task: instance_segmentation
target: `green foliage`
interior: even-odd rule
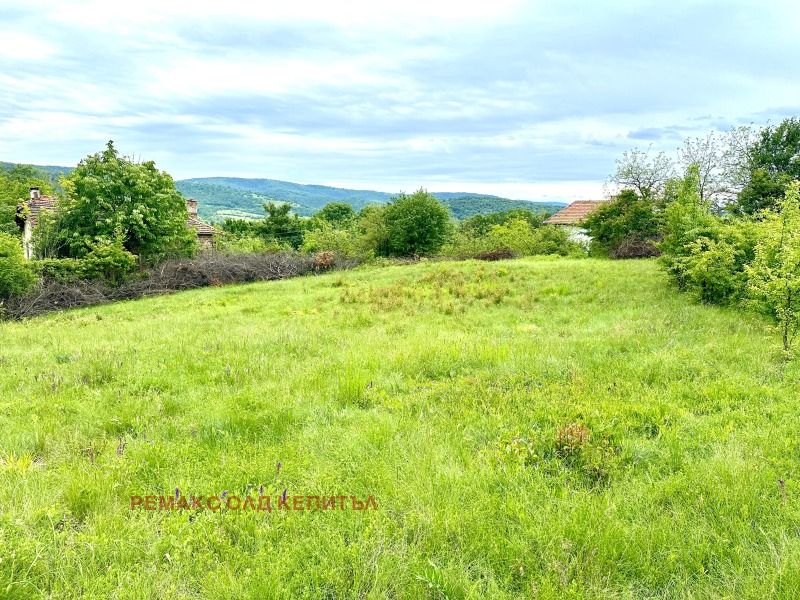
[[[433,195],[445,206],[449,209],[452,216],[459,220],[464,220],[479,216],[492,216],[497,213],[525,213],[530,215],[532,219],[539,217],[543,219],[563,208],[565,204],[557,203],[533,202],[521,200],[513,200],[490,195],[470,194],[461,195],[452,193],[434,193]],[[492,224],[502,224],[496,222]]]
[[[274,239],[268,240],[262,237],[254,235],[238,235],[226,233],[217,238],[215,244],[215,250],[220,253],[227,255],[244,254],[272,254],[292,250],[288,244],[282,243]]]
[[[370,205],[363,208],[359,213],[356,225],[356,230],[360,236],[366,252],[370,253],[376,256],[386,257],[389,256],[389,235],[386,221],[387,205]]]
[[[759,235],[754,258],[751,264],[746,267],[750,300],[758,309],[771,315],[777,320],[781,332],[784,351],[789,354],[800,324],[800,184],[796,181],[787,186],[785,194],[774,211],[768,211],[759,229]]]
[[[740,301],[746,290],[745,265],[753,258],[755,245],[756,227],[754,223],[742,220],[726,220],[712,213],[710,202],[700,200],[696,167],[692,167],[685,179],[672,183],[667,195],[674,198],[664,210],[664,240],[658,245],[663,254],[660,260],[676,286],[704,303],[731,304]]]
[[[435,254],[444,244],[450,230],[450,216],[448,210],[438,202],[435,197],[421,188],[412,195],[401,194],[388,206],[384,214],[387,234],[389,254],[397,256],[409,256],[414,255],[425,256]]]
[[[793,180],[800,179],[800,118],[791,117],[774,126],[769,126],[760,130],[754,143],[748,148],[746,169],[749,174],[749,180],[738,196],[735,210],[745,214],[754,214],[761,210],[773,207],[781,201],[787,186]]]
[[[660,225],[659,214],[656,210],[657,202],[650,197],[640,197],[632,190],[624,190],[609,201],[602,204],[585,219],[583,225],[591,239],[591,253],[601,256],[609,256],[615,248],[626,242],[633,241],[649,241],[657,239]]]
[[[327,251],[346,258],[356,258],[367,260],[374,256],[374,249],[361,237],[356,235],[352,229],[339,229],[323,221],[321,226],[305,233],[303,244],[300,249],[305,253],[314,254]]]
[[[138,163],[121,156],[110,141],[105,150],[83,159],[64,181],[65,199],[60,202],[59,231],[63,242],[62,255],[77,258],[86,256],[97,243],[112,243],[119,238],[125,250],[152,262],[171,256],[189,256],[197,250],[195,233],[186,226],[188,215],[183,197],[175,188],[172,178],[167,173],[158,171],[152,161]]]
[[[81,259],[64,258],[60,259],[48,258],[32,261],[31,266],[43,278],[62,283],[72,283],[82,280],[102,280],[112,285],[119,285],[125,282],[136,268],[138,263],[136,256],[125,250],[120,243],[97,243],[85,257]]]
[[[23,294],[31,289],[36,281],[36,277],[31,268],[29,262],[25,260],[23,251],[18,237],[0,231],[0,299],[19,294]]]
[[[339,202],[327,203],[319,212],[314,215],[315,225],[327,224],[337,229],[345,229],[351,225],[357,217],[357,214],[349,204]]]
[[[512,220],[521,219],[527,221],[530,227],[535,229],[542,226],[543,222],[550,214],[546,212],[534,212],[530,210],[518,209],[500,212],[485,215],[481,214],[475,215],[459,222],[459,229],[466,232],[473,232],[479,235],[486,235],[494,225],[502,225]]]
[[[303,241],[303,234],[307,227],[306,221],[300,219],[297,214],[291,213],[291,207],[287,204],[278,204],[270,202],[263,207],[267,214],[265,219],[254,223],[254,228],[256,232],[267,240],[271,240],[288,245],[295,249],[299,248]]]
[[[42,194],[52,194],[53,186],[45,174],[29,165],[15,165],[3,163],[0,166],[0,233],[20,236],[20,229],[15,220],[16,212],[18,203],[28,199],[30,187],[40,187]]]

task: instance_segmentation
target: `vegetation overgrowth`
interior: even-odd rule
[[[800,365],[782,362],[762,317],[725,308],[689,303],[669,287],[654,261],[540,259],[430,263],[384,268],[369,267],[315,277],[202,290],[0,324],[0,411],[4,417],[0,453],[0,594],[10,598],[675,598],[796,598],[800,593],[800,547],[795,529],[800,513],[797,422]],[[131,496],[260,495],[273,496],[375,496],[378,510],[171,511],[131,509]]]

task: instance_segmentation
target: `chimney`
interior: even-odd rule
[[[189,217],[196,219],[198,218],[198,210],[197,206],[198,206],[197,200],[190,198],[186,199],[186,206],[189,213]]]
[[[36,200],[40,198],[41,196],[39,187],[30,187],[30,200]]]

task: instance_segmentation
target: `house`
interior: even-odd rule
[[[588,200],[590,201],[575,201],[570,204],[544,221],[544,224],[548,224],[565,228],[568,231],[570,239],[583,245],[587,246],[591,239],[580,225],[584,219],[606,201]]]
[[[29,259],[33,258],[33,244],[32,239],[33,229],[37,226],[40,214],[43,210],[48,211],[54,211],[58,198],[51,196],[42,196],[39,187],[31,187],[29,201],[18,205],[15,219],[22,230],[23,236],[23,245],[25,258]]]
[[[59,198],[52,196],[42,196],[38,187],[31,187],[29,201],[17,205],[16,221],[22,230],[23,236],[23,245],[25,257],[29,259],[34,258],[34,252],[32,236],[34,228],[37,226],[41,212],[46,210],[53,211],[57,209],[56,204]],[[214,235],[218,233],[216,229],[200,220],[198,216],[197,201],[191,198],[186,200],[186,205],[189,215],[187,222],[187,226],[193,229],[196,233],[199,245],[203,249],[214,249]]]
[[[205,250],[214,248],[214,235],[218,233],[217,229],[199,220],[198,215],[198,205],[197,200],[190,198],[185,201],[189,213],[189,217],[187,221],[187,225],[195,230],[200,248]]]

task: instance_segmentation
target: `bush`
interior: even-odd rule
[[[94,245],[83,261],[83,277],[89,279],[102,279],[114,285],[118,285],[125,281],[131,272],[137,267],[137,257],[124,249],[121,243],[100,243]]]
[[[303,243],[300,249],[303,253],[313,254],[324,252],[331,252],[339,256],[347,258],[356,258],[362,260],[368,260],[374,256],[374,252],[369,249],[366,242],[349,229],[338,229],[324,222],[321,227],[305,232]]]
[[[388,243],[389,253],[396,256],[424,256],[433,254],[440,250],[446,241],[450,227],[449,223],[450,217],[448,209],[439,203],[436,197],[421,189],[411,195],[402,194],[386,207],[384,214]]]
[[[170,260],[146,271],[141,276],[117,286],[102,280],[93,281],[81,280],[67,282],[55,280],[44,281],[36,293],[11,297],[5,305],[6,313],[10,318],[24,318],[64,309],[103,304],[114,301],[132,299],[203,287],[282,279],[312,273],[315,269],[314,257],[296,253],[264,254],[253,254],[229,256],[208,253],[194,259]],[[341,269],[350,268],[358,264],[334,256],[331,262],[326,261],[328,269]]]
[[[475,258],[479,260],[494,261],[514,258],[514,254],[509,248],[505,248],[495,250],[483,252],[476,255]]]
[[[249,254],[270,254],[290,251],[291,247],[287,244],[283,244],[273,239],[268,239],[258,236],[223,234],[218,237],[215,241],[215,248],[217,252],[226,255]]]
[[[649,243],[651,253],[647,253],[648,242],[654,240],[659,234],[659,215],[654,200],[640,197],[633,190],[624,190],[611,200],[602,204],[585,219],[584,226],[592,239],[591,248],[593,254],[618,258],[639,257],[637,256],[615,256],[622,254],[636,254],[638,250],[645,251],[648,257],[656,247]]]
[[[539,228],[533,232],[533,238],[530,253],[534,255],[586,256],[586,254],[582,247],[576,242],[570,239],[570,234],[563,228],[549,225]]]
[[[27,292],[35,285],[36,276],[25,257],[19,239],[9,234],[0,232],[0,298],[7,298],[13,295],[23,294]]]
[[[126,281],[137,265],[137,258],[132,254],[126,251],[120,244],[101,243],[94,246],[84,259],[44,259],[31,262],[32,268],[44,280],[65,284],[74,283],[81,280],[103,280],[112,285],[119,285]]]
[[[648,258],[661,256],[661,251],[650,241],[644,241],[634,238],[625,239],[612,249],[610,253],[611,258],[620,259]]]
[[[660,261],[677,287],[703,302],[725,305],[737,302],[744,297],[746,285],[745,267],[754,257],[757,233],[757,224],[745,219],[727,221],[713,214],[709,204],[701,200],[698,191],[696,169],[690,169],[690,173],[679,184],[675,199],[664,210],[665,233],[663,241],[658,245],[663,254]]]

